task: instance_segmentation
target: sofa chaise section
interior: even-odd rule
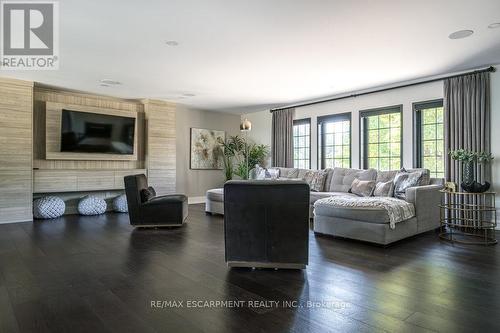
[[[389,213],[384,208],[350,207],[328,207],[328,205],[322,204],[322,200],[315,202],[314,213],[314,232],[320,234],[324,234],[370,242],[379,244],[386,245],[411,236],[438,228],[440,225],[440,216],[439,211],[440,195],[439,190],[442,189],[442,181],[437,179],[431,179],[431,185],[413,187],[406,189],[406,200],[401,200],[413,206],[414,212],[413,216],[397,223],[391,228]]]

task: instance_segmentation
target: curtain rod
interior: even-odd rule
[[[295,108],[308,106],[322,103],[335,101],[343,99],[352,98],[365,95],[387,91],[402,88],[423,84],[440,81],[447,79],[454,78],[466,75],[479,73],[486,72],[495,72],[495,67],[491,66],[486,68],[475,70],[458,74],[452,75],[436,78],[405,84],[388,87],[360,93],[356,93],[348,95],[326,99],[302,103],[298,104],[294,104],[287,106],[276,108],[270,110],[271,113],[275,111],[282,110],[290,108]]]

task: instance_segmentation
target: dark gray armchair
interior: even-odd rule
[[[296,269],[303,269],[308,263],[309,207],[310,188],[306,183],[299,181],[228,181],[224,187],[224,219],[225,241],[225,259],[229,267],[291,268]]]
[[[133,225],[139,227],[179,226],[183,224],[188,214],[188,201],[186,196],[177,194],[173,195],[160,196],[156,196],[146,199],[141,195],[141,191],[148,189],[147,177],[144,174],[126,176],[124,179],[130,222]]]

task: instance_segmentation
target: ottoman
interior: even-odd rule
[[[216,189],[211,189],[206,192],[206,196],[205,211],[208,214],[218,214],[223,215],[224,213],[224,196],[223,198],[224,189],[222,188],[218,188]]]
[[[51,219],[59,217],[63,215],[65,211],[65,202],[61,198],[53,196],[48,196],[36,199],[33,204],[33,214],[36,219]]]

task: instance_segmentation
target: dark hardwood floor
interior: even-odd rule
[[[310,235],[310,264],[305,271],[228,269],[224,263],[223,220],[220,216],[206,216],[201,205],[191,205],[187,224],[181,229],[132,229],[125,214],[111,214],[95,217],[68,216],[57,220],[0,225],[0,332],[293,332],[376,332],[380,331],[401,332],[439,331],[446,332],[500,332],[500,247],[459,246],[443,242],[432,232],[400,242],[387,248],[346,240]],[[187,308],[187,300],[244,301],[244,307]],[[278,301],[280,306],[264,307],[266,301]],[[165,308],[151,306],[156,300]]]

